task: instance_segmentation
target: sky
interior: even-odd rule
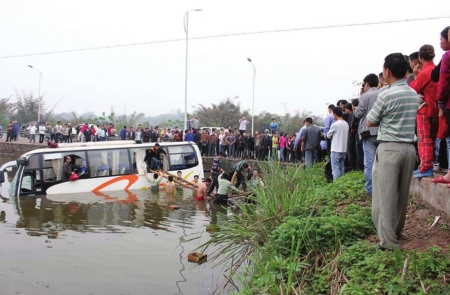
[[[39,84],[39,72],[27,66],[31,65],[42,72],[41,91],[48,109],[53,109],[57,113],[74,111],[80,114],[90,111],[99,114],[113,110],[118,114],[140,112],[150,115],[175,112],[178,108],[184,113],[185,93],[186,37],[183,21],[186,10],[203,9],[189,13],[188,76],[188,112],[192,113],[199,104],[207,106],[232,97],[252,114],[253,100],[253,68],[246,58],[251,58],[256,70],[254,101],[255,114],[265,111],[278,114],[306,110],[325,115],[327,104],[355,97],[359,90],[352,82],[361,80],[369,73],[381,73],[384,56],[394,52],[410,54],[425,44],[434,45],[437,64],[443,53],[439,46],[440,31],[450,24],[450,11],[445,11],[449,1],[432,0],[415,4],[410,1],[301,1],[229,0],[225,1],[155,0],[100,1],[18,0],[0,2],[0,98],[11,97],[14,101],[15,91],[38,94]],[[19,55],[144,42],[174,40],[178,41],[104,49],[10,58],[5,56]],[[443,19],[385,24],[276,32],[281,30],[438,17],[448,17]],[[199,37],[257,32],[274,31],[269,33],[198,39]]]

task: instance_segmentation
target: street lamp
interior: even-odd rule
[[[253,94],[252,111],[252,123],[251,127],[252,131],[252,136],[254,133],[254,105],[255,99],[254,101],[255,91],[255,84],[256,70],[254,65],[251,59],[249,58],[246,59],[252,64],[254,70],[253,73]]]
[[[43,75],[43,73],[41,71],[34,67],[30,65],[27,66],[39,72],[39,82],[38,99],[38,123],[36,124],[40,124],[41,106],[41,94],[40,96],[41,88],[41,78]]]
[[[186,35],[186,57],[185,76],[185,111],[184,118],[185,116],[184,123],[184,130],[188,129],[187,128],[187,97],[188,77],[188,35],[189,29],[188,31],[189,16],[189,12],[194,11],[202,11],[202,9],[194,9],[186,12],[184,16],[184,27]]]

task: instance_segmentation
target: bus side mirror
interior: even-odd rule
[[[4,172],[0,172],[0,183],[4,183],[5,181],[5,173]]]
[[[25,157],[22,157],[20,158],[16,161],[18,166],[21,165],[26,165],[27,163],[27,161]]]

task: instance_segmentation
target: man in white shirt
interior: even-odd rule
[[[35,123],[33,122],[31,122],[29,127],[26,129],[28,130],[30,135],[29,139],[29,143],[33,142],[34,144],[35,142],[35,136],[37,128],[35,127]]]
[[[45,125],[43,124],[45,123],[40,123],[39,130],[39,143],[43,143],[45,135],[46,129]]]
[[[333,182],[345,173],[345,161],[347,150],[348,137],[349,127],[348,123],[342,118],[342,110],[340,107],[336,107],[333,109],[333,113],[335,121],[331,126],[327,134],[327,138],[331,138],[331,162],[333,178]]]
[[[243,136],[243,135],[246,131],[247,124],[249,123],[249,122],[244,115],[243,115],[241,119],[239,119],[239,131],[241,136]]]
[[[56,126],[55,127],[55,141],[58,142],[61,140],[61,136],[62,128],[63,128],[60,121],[58,121]]]

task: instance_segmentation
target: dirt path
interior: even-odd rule
[[[418,197],[412,197],[408,207],[406,223],[400,239],[401,244],[403,249],[422,251],[426,251],[429,247],[436,247],[440,248],[444,251],[449,251],[450,239],[450,218],[444,213],[434,209],[429,206]],[[375,234],[367,238],[372,243],[378,243],[378,238]],[[431,226],[435,220],[436,216],[440,216],[438,223],[432,227]]]

